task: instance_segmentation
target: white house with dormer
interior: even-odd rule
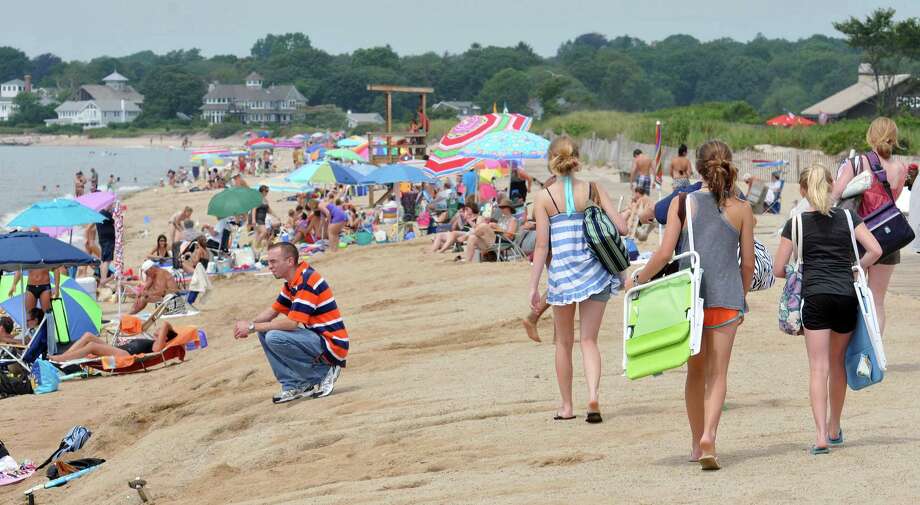
[[[85,85],[80,88],[77,99],[66,101],[54,110],[58,115],[57,119],[46,120],[47,125],[81,125],[85,128],[103,127],[111,123],[130,123],[140,115],[143,96],[128,84],[127,78],[116,71],[104,78],[102,85]]]

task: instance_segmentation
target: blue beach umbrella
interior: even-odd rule
[[[52,269],[62,267],[93,265],[99,263],[96,259],[73,246],[42,233],[36,232],[14,232],[0,235],[0,269],[10,271],[23,269],[38,268]]]
[[[505,160],[536,159],[545,158],[549,147],[549,141],[542,137],[525,131],[509,130],[505,130],[490,133],[480,139],[469,144],[460,150],[459,155],[473,158]]]
[[[372,172],[367,177],[368,182],[378,184],[387,184],[405,182],[415,183],[434,182],[433,178],[420,168],[414,167],[409,165],[396,163],[392,164],[384,165]]]
[[[65,199],[57,199],[48,201],[37,202],[15,217],[7,226],[17,228],[44,227],[68,227],[103,222],[105,218],[97,212],[73,200]]]

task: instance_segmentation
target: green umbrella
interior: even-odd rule
[[[349,149],[332,149],[325,152],[326,157],[331,158],[340,159],[346,161],[367,161],[357,153]]]
[[[102,311],[97,302],[78,285],[76,281],[67,276],[61,276],[60,285],[61,291],[60,295],[64,302],[64,307],[71,336],[75,339],[87,332],[98,334],[101,324]],[[21,327],[25,327],[27,318],[24,313],[23,282],[15,286],[12,285],[13,275],[7,275],[0,278],[0,305]],[[8,296],[12,287],[13,295]]]
[[[254,189],[242,187],[233,187],[224,190],[213,197],[210,201],[208,207],[208,214],[219,218],[243,214],[263,204],[263,199],[261,193]]]

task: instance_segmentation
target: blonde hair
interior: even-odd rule
[[[549,170],[553,173],[559,176],[568,176],[580,168],[579,149],[576,143],[569,136],[561,136],[552,141],[548,149]]]
[[[814,164],[801,173],[799,179],[799,184],[805,193],[806,198],[815,210],[824,215],[829,215],[832,207],[831,202],[831,193],[833,181],[830,171],[821,164]]]
[[[887,159],[891,156],[892,152],[895,147],[900,147],[898,143],[898,128],[895,122],[891,119],[887,117],[877,117],[870,125],[866,134],[866,143],[883,158]]]
[[[726,201],[731,197],[738,174],[737,169],[732,162],[732,153],[727,144],[718,140],[710,140],[699,147],[697,151],[697,169],[712,194],[716,199],[719,207],[723,207]]]

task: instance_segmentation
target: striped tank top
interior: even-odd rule
[[[607,290],[614,291],[620,286],[619,276],[611,275],[594,256],[585,239],[583,231],[584,213],[575,211],[574,199],[571,194],[571,182],[566,180],[566,211],[562,213],[553,198],[557,213],[549,218],[550,224],[550,241],[552,256],[548,270],[548,283],[547,302],[552,305],[566,305],[586,300],[591,296]]]

